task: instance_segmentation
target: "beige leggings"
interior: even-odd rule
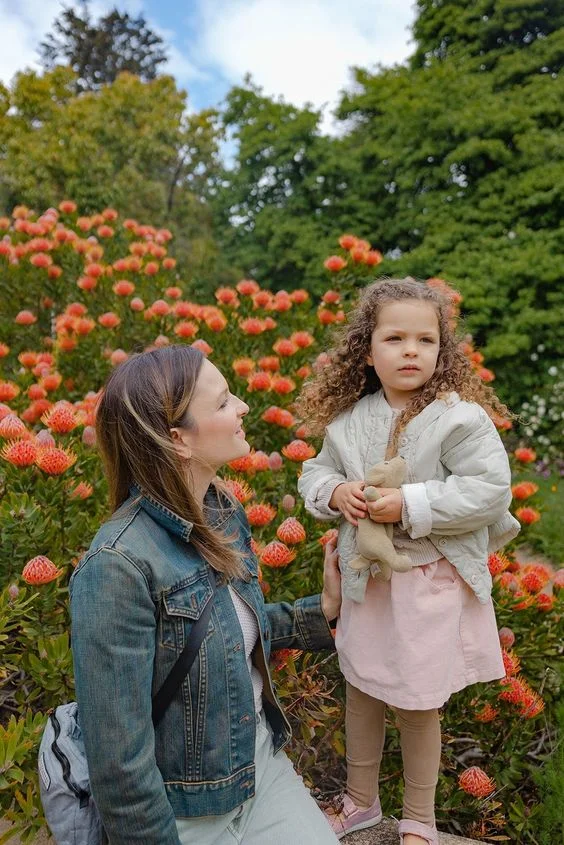
[[[415,820],[428,825],[434,825],[434,801],[441,754],[441,736],[438,710],[408,710],[393,708],[396,715],[400,732],[404,779],[403,818]],[[370,807],[378,794],[378,781],[385,736],[385,703],[366,694],[347,683],[346,733],[347,757],[347,793],[356,805],[362,807]]]

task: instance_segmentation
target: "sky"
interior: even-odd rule
[[[149,26],[165,40],[170,60],[160,69],[175,76],[178,86],[189,92],[189,108],[196,110],[219,105],[227,91],[249,73],[266,94],[300,106],[307,102],[324,109],[327,122],[341,90],[351,85],[350,66],[372,67],[389,66],[404,61],[412,51],[410,27],[414,18],[414,0],[187,0],[90,0],[91,16],[95,18],[115,7],[134,15],[143,14]],[[58,0],[0,0],[0,80],[8,85],[15,73],[26,68],[40,69],[36,47],[49,31],[63,4]],[[66,0],[66,6],[78,5],[72,0]]]

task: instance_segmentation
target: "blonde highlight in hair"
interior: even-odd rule
[[[328,352],[328,363],[320,367],[314,377],[305,383],[296,404],[296,410],[313,434],[322,434],[326,426],[365,395],[374,393],[382,387],[374,368],[366,362],[370,353],[372,333],[376,327],[380,311],[387,303],[413,300],[430,304],[436,312],[440,333],[439,352],[435,371],[416,396],[412,397],[397,419],[389,450],[392,455],[396,453],[400,433],[410,421],[435,399],[444,397],[455,390],[463,400],[479,403],[490,415],[512,416],[505,405],[500,401],[492,388],[482,382],[461,349],[454,327],[454,308],[451,300],[437,289],[411,278],[379,280],[363,290],[345,325],[336,333],[334,346]]]
[[[189,407],[204,358],[200,351],[184,345],[173,345],[132,356],[112,372],[101,395],[96,414],[97,440],[108,483],[111,510],[115,512],[129,497],[132,484],[193,525],[189,540],[213,568],[229,577],[245,577],[240,555],[233,549],[233,539],[210,527],[205,518],[203,509],[193,494],[186,465],[180,459],[172,439],[171,427],[193,428],[195,424],[190,414]],[[235,502],[217,478],[214,482],[220,506],[232,511]]]

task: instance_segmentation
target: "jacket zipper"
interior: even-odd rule
[[[63,779],[67,786],[80,802],[80,809],[87,807],[90,799],[90,793],[82,789],[71,780],[70,773],[70,763],[68,759],[57,744],[61,731],[60,724],[54,713],[50,714],[50,720],[52,724],[55,735],[55,739],[51,745],[51,749],[61,766],[63,775]]]

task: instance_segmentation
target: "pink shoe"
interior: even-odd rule
[[[367,828],[378,824],[382,819],[382,812],[379,798],[376,799],[371,807],[363,811],[357,807],[349,796],[345,794],[341,811],[337,813],[329,811],[325,811],[326,817],[333,831],[339,839],[351,832]]]
[[[439,845],[438,831],[435,826],[431,827],[415,820],[407,819],[402,819],[399,823],[399,829],[398,827],[401,842],[403,843],[403,836],[406,834],[412,834],[420,836],[421,838],[426,839],[429,845]]]

